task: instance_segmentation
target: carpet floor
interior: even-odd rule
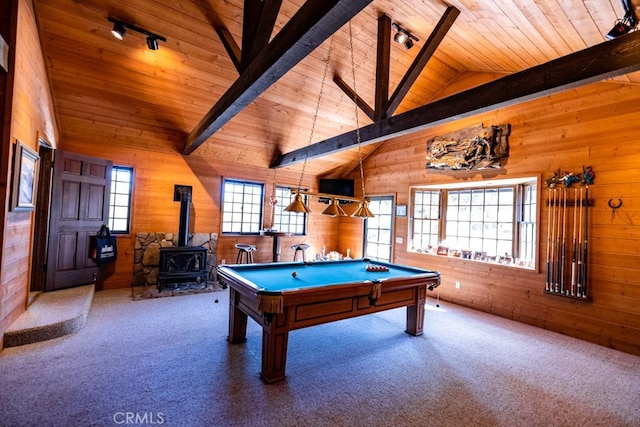
[[[233,345],[227,342],[228,291],[133,301],[130,289],[96,292],[86,326],[72,335],[4,350],[0,355],[0,426],[103,426],[137,424],[177,426],[640,426],[640,357],[635,356],[444,302],[437,309],[432,299],[427,304],[424,336],[414,337],[404,334],[405,310],[400,309],[290,332],[286,381],[266,386],[259,378],[261,359],[261,329],[250,320],[246,343]]]

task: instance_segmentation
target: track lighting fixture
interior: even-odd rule
[[[622,0],[623,7],[625,11],[624,18],[617,20],[613,28],[605,35],[609,39],[614,39],[618,37],[626,34],[632,30],[637,28],[638,24],[638,20],[635,14],[633,6],[630,0]]]
[[[418,43],[419,39],[407,30],[401,27],[396,23],[392,23],[392,28],[397,32],[394,36],[394,40],[396,43],[403,44],[408,51],[412,46],[413,48],[414,41]]]
[[[119,40],[123,40],[127,29],[140,33],[147,36],[146,41],[147,47],[151,50],[158,50],[158,40],[166,42],[166,38],[131,24],[126,23],[117,19],[108,16],[108,21],[113,23],[115,25],[111,31],[112,35]]]

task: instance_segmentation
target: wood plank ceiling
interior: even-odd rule
[[[97,135],[108,135],[114,144],[151,150],[171,150],[181,153],[186,137],[238,78],[238,73],[215,28],[225,28],[241,47],[244,0],[33,0],[59,123],[61,139],[91,143]],[[395,115],[413,109],[449,95],[549,61],[606,41],[604,36],[624,13],[620,0],[448,0],[374,0],[352,19],[356,93],[370,106],[375,106],[376,58],[378,19],[383,13],[420,39],[410,51],[391,41],[389,75],[389,92],[394,91],[449,5],[459,9],[459,16],[397,109]],[[267,168],[277,156],[355,129],[355,104],[332,80],[337,76],[353,88],[348,24],[343,26],[231,119],[190,155]],[[311,160],[306,167],[306,174],[340,177],[358,165],[358,150],[352,149]],[[167,42],[159,42],[159,51],[147,50],[143,35],[129,32],[122,42],[111,37],[109,15],[166,37]],[[303,4],[304,0],[283,0],[271,37],[278,33]],[[311,129],[330,43],[334,43],[313,136],[310,141]],[[640,84],[640,72],[615,78],[627,84]],[[372,122],[361,110],[357,120],[362,127]],[[362,147],[363,156],[376,149],[377,143]],[[299,164],[287,168],[299,171]]]

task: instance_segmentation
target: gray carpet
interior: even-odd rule
[[[423,337],[412,337],[404,333],[405,309],[401,309],[296,331],[290,333],[286,381],[268,386],[259,381],[261,330],[250,320],[247,344],[231,345],[226,342],[228,291],[178,297],[131,301],[131,289],[97,292],[85,327],[74,334],[45,342],[7,349],[0,353],[0,425],[5,426],[101,426],[137,424],[179,426],[640,426],[640,358],[443,302],[439,309],[429,300]]]

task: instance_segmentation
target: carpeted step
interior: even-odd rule
[[[47,340],[60,337],[75,332],[83,327],[86,321],[93,298],[95,288],[92,284],[84,286],[41,294],[25,313],[20,316],[7,330],[4,335],[4,347],[8,348]]]

